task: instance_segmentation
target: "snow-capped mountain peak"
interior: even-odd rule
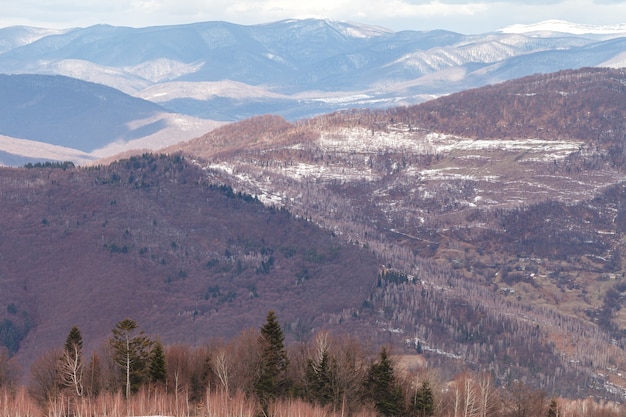
[[[553,32],[566,33],[578,35],[592,34],[593,35],[621,35],[626,34],[626,24],[604,25],[599,25],[579,24],[561,20],[548,20],[537,23],[525,25],[523,24],[516,24],[502,28],[499,32],[525,34],[536,32]]]
[[[139,28],[118,27],[103,25],[63,30],[16,27],[0,29],[0,74],[60,75],[111,87],[141,100],[130,103],[120,117],[134,114],[130,108],[146,106],[145,99],[157,104],[160,110],[210,120],[229,122],[269,113],[295,120],[344,109],[389,107],[415,104],[435,97],[529,75],[583,67],[625,67],[626,60],[626,25],[592,26],[553,20],[531,25],[518,25],[485,34],[465,35],[444,30],[396,32],[375,26],[332,19],[306,18],[247,26],[224,22],[200,22],[193,24]],[[6,118],[7,126],[0,134],[39,141],[50,136],[51,128],[45,124],[35,132],[34,114],[24,114],[21,120]],[[67,116],[73,121],[57,137],[62,138],[75,137],[77,132],[89,132],[90,140],[96,140],[92,132],[115,132],[120,124],[114,117],[110,128],[93,127],[91,118],[84,117],[84,106],[68,107],[81,112]],[[11,97],[25,97],[17,91],[11,96],[2,90],[0,104],[6,114],[20,104]],[[164,123],[156,122],[144,129],[130,129],[134,138],[160,129]],[[54,109],[69,96],[67,91],[54,91],[49,96]],[[95,97],[102,95],[94,85],[89,85]],[[105,109],[96,109],[92,114],[105,115]],[[147,115],[137,114],[137,120],[148,120]],[[106,145],[104,138],[93,149]],[[131,122],[124,117],[123,125]]]

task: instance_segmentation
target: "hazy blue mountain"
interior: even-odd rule
[[[79,64],[93,66],[90,77],[107,68],[118,71],[129,79],[144,79],[145,85],[135,86],[136,92],[152,84],[168,81],[236,81],[252,85],[266,85],[270,91],[292,94],[315,90],[339,92],[371,90],[383,84],[402,83],[446,69],[471,65],[483,67],[522,55],[531,60],[534,52],[557,50],[567,54],[579,55],[580,49],[592,45],[602,46],[606,41],[580,35],[553,33],[542,36],[513,33],[494,33],[470,36],[444,31],[408,31],[394,32],[381,28],[317,19],[284,21],[262,25],[245,26],[222,22],[208,22],[186,25],[134,28],[100,25],[43,37],[25,45],[18,45],[0,55],[0,71],[6,73],[25,72],[54,73],[72,76]],[[0,42],[13,46],[16,34],[0,32]]]
[[[113,138],[123,141],[145,137],[159,129],[158,123],[145,125],[140,130],[127,128],[129,121],[162,110],[218,121],[235,121],[261,114],[273,113],[293,120],[347,108],[378,108],[417,103],[439,96],[533,74],[595,66],[626,67],[625,39],[619,30],[569,24],[565,22],[544,22],[540,25],[516,26],[493,33],[466,35],[445,31],[392,31],[383,28],[321,19],[305,19],[246,26],[223,22],[206,22],[183,25],[136,28],[102,25],[64,30],[17,27],[0,29],[0,73],[60,75],[111,87],[130,96],[125,96],[100,86],[82,84],[62,78],[37,84],[18,82],[18,78],[2,78],[7,94],[1,98],[4,111],[0,135],[32,139],[88,151],[107,145]],[[130,95],[144,100],[131,100]]]
[[[2,53],[21,46],[27,45],[37,40],[50,35],[61,34],[68,31],[63,30],[39,28],[22,26],[12,26],[10,27],[0,28],[0,53]]]
[[[3,110],[0,114],[0,132],[4,135],[18,138],[42,141],[50,144],[72,148],[88,152],[107,145],[114,140],[130,140],[145,136],[161,128],[159,124],[137,130],[130,129],[126,124],[132,121],[146,118],[165,111],[162,107],[150,102],[129,96],[109,87],[62,76],[36,75],[0,75],[0,106]]]

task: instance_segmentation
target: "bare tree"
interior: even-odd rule
[[[512,417],[527,417],[543,415],[545,411],[545,393],[542,391],[534,389],[520,381],[516,381],[507,389],[508,397],[508,407],[509,411],[508,415]]]
[[[97,352],[93,352],[89,361],[86,367],[84,375],[85,395],[90,396],[98,396],[104,385],[101,359]]]
[[[483,372],[478,377],[477,387],[479,396],[478,405],[479,417],[489,417],[497,414],[499,410],[499,400],[498,393],[493,384],[492,376],[488,372]]]
[[[213,370],[217,376],[223,390],[226,394],[230,394],[231,385],[231,381],[233,370],[233,359],[230,354],[232,347],[231,345],[225,345],[217,348],[213,355]]]
[[[45,353],[36,360],[31,367],[30,383],[28,391],[31,396],[42,406],[46,405],[49,401],[53,399],[59,394],[58,375],[57,371],[58,367],[57,365],[63,353],[57,350],[53,350]]]
[[[60,359],[58,372],[61,385],[69,388],[78,396],[83,396],[83,370],[82,347],[82,335],[75,325],[71,330],[66,341],[63,353]]]
[[[8,351],[9,350],[3,347],[0,347],[0,387],[4,387],[11,386],[14,384],[16,376],[15,375],[15,369],[9,357]]]
[[[255,329],[248,329],[241,332],[233,341],[234,361],[234,366],[231,380],[232,382],[231,389],[236,388],[248,394],[253,394],[255,384],[259,376],[259,365],[261,353],[259,346],[257,342],[259,332]]]

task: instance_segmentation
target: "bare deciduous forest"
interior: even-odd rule
[[[262,415],[337,416],[456,416],[604,416],[622,416],[625,411],[616,403],[591,400],[574,400],[547,396],[547,392],[533,387],[520,380],[511,380],[505,385],[497,384],[491,372],[462,370],[451,379],[443,378],[435,368],[424,367],[425,362],[393,354],[387,345],[376,352],[369,350],[354,337],[318,331],[309,341],[283,344],[284,334],[276,316],[270,311],[261,329],[247,329],[231,339],[216,339],[203,346],[173,345],[162,348],[159,342],[146,336],[134,321],[127,319],[117,324],[108,341],[87,357],[83,356],[81,331],[75,327],[71,329],[64,347],[46,352],[32,364],[30,384],[26,387],[17,384],[6,356],[1,357],[0,411],[3,415],[25,417],[166,415],[177,416],[229,416],[254,417]],[[121,329],[128,334],[129,345],[117,345]],[[68,354],[75,357],[74,367],[66,367]],[[120,352],[131,357],[131,361],[119,361]],[[152,347],[142,356],[146,343]],[[274,360],[283,357],[280,367]]]
[[[590,394],[622,397],[625,384],[621,375],[624,364],[623,337],[626,322],[621,307],[623,271],[622,224],[623,201],[624,75],[622,70],[586,69],[534,76],[455,94],[416,106],[379,111],[359,110],[337,113],[295,123],[288,129],[281,127],[280,140],[271,145],[257,146],[278,121],[259,117],[256,130],[249,125],[236,125],[214,131],[181,148],[205,159],[197,162],[213,178],[335,232],[341,239],[374,252],[383,267],[407,275],[406,282],[383,282],[361,306],[328,317],[330,323],[352,328],[381,342],[410,346],[416,340],[439,354],[435,361],[452,375],[465,366],[492,371],[501,382],[509,378],[529,378],[535,385],[576,397],[583,390]],[[250,146],[223,151],[213,145],[226,133],[249,140]]]
[[[619,415],[626,392],[624,248],[626,190],[623,183],[624,74],[617,70],[587,69],[536,76],[448,96],[419,106],[378,111],[354,110],[291,123],[269,115],[220,128],[161,155],[142,155],[95,167],[38,166],[0,171],[0,196],[3,200],[0,279],[8,292],[0,293],[0,339],[7,350],[3,364],[22,381],[49,378],[63,346],[62,336],[75,324],[84,332],[84,352],[95,355],[105,377],[97,402],[86,394],[72,406],[145,407],[149,398],[167,403],[164,413],[210,414],[213,404],[239,405],[254,414],[260,411],[280,413],[359,414],[419,415],[416,394],[426,380],[433,390],[433,415],[451,416],[498,415],[554,415]],[[107,343],[113,325],[126,317],[134,317],[153,339],[162,341],[169,376],[163,385],[138,384],[136,392],[125,400]],[[281,319],[288,361],[284,381],[265,380],[264,385],[280,387],[275,396],[260,396],[249,368],[259,358],[257,330],[270,309]],[[343,380],[341,395],[318,387],[324,403],[311,401],[304,381],[324,386],[318,370],[327,367],[354,381]],[[16,402],[61,408],[70,400],[60,390],[48,404],[30,390],[18,388],[11,391]],[[386,387],[392,404],[376,406],[372,392],[390,357],[395,384]],[[327,334],[328,354],[318,348]],[[132,413],[155,413],[147,408],[132,408]],[[66,368],[76,364],[66,357]]]

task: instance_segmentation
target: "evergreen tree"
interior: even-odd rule
[[[337,364],[335,358],[330,357],[328,350],[324,350],[318,363],[312,359],[307,360],[306,376],[306,389],[308,400],[319,404],[323,406],[333,403],[338,395],[336,395],[336,386],[335,382],[337,369]]]
[[[284,335],[274,311],[269,311],[267,315],[266,322],[260,330],[261,335],[258,340],[261,354],[258,379],[255,384],[255,392],[265,412],[270,401],[280,395],[286,389],[286,380],[285,375],[288,364],[288,358],[284,346]]]
[[[81,333],[77,327],[73,326],[66,339],[63,352],[59,360],[59,366],[58,373],[60,385],[71,389],[77,396],[82,396],[83,392],[83,365],[82,350],[83,342]]]
[[[167,376],[166,364],[165,359],[164,351],[162,345],[158,339],[154,344],[150,357],[149,372],[149,376],[150,382],[156,384],[161,383],[165,383]]]
[[[386,348],[383,348],[380,352],[378,361],[373,363],[369,370],[365,388],[373,402],[379,415],[387,417],[403,415],[404,410],[404,398],[402,390],[396,380],[394,367],[392,362],[388,355]]]
[[[64,347],[65,351],[72,351],[76,348],[82,351],[83,344],[82,335],[80,331],[77,326],[73,326],[70,331],[66,339]]]
[[[416,390],[411,400],[411,405],[410,403],[411,410],[410,414],[419,417],[431,417],[434,413],[434,399],[432,389],[428,380],[422,382],[421,387]]]
[[[547,417],[558,417],[560,413],[559,414],[558,404],[555,398],[552,398],[550,402],[547,414]]]
[[[146,375],[148,361],[150,357],[150,353],[153,342],[145,336],[143,332],[138,330],[136,322],[130,319],[125,319],[117,323],[113,331],[113,336],[109,341],[113,351],[113,359],[119,365],[125,379],[125,392],[127,399],[132,392],[136,391],[144,380]]]

